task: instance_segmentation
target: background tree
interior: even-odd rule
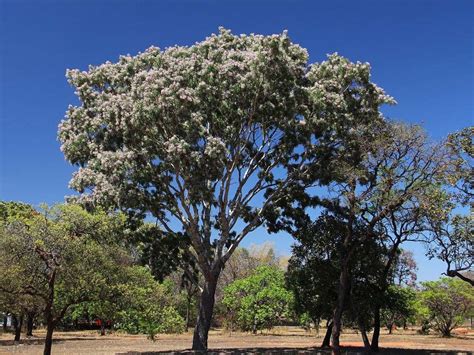
[[[474,133],[474,126],[470,126],[458,132],[453,133],[449,135],[446,144],[451,154],[451,168],[446,177],[447,182],[456,188],[458,192],[457,196],[459,201],[463,204],[471,204],[472,207],[474,195],[474,147],[473,143]]]
[[[340,142],[341,146],[333,161],[337,166],[327,168],[332,171],[335,182],[331,183],[327,195],[323,198],[315,196],[311,199],[306,193],[298,197],[299,205],[291,204],[283,205],[283,216],[272,221],[277,227],[286,229],[295,234],[295,229],[307,223],[310,217],[304,213],[300,207],[315,204],[323,207],[345,223],[345,238],[341,245],[341,262],[338,291],[338,300],[333,315],[332,343],[335,354],[339,352],[339,338],[342,317],[351,278],[349,265],[352,258],[358,258],[354,251],[370,239],[374,242],[382,242],[385,246],[385,251],[381,250],[387,258],[385,267],[387,276],[401,243],[416,231],[418,216],[422,199],[432,186],[437,183],[437,176],[446,170],[444,159],[446,155],[442,147],[432,144],[419,126],[412,126],[391,122],[376,120],[369,126],[359,125],[355,135],[351,140]],[[394,226],[402,229],[395,234],[387,233],[387,226],[394,217],[405,215],[403,219]]]
[[[337,349],[341,318],[350,275],[348,266],[351,258],[357,256],[354,252],[357,245],[363,245],[367,238],[376,239],[381,236],[386,237],[391,234],[385,233],[384,223],[392,218],[401,211],[412,210],[421,204],[420,200],[435,181],[436,176],[444,167],[442,163],[442,151],[438,150],[433,147],[420,127],[414,126],[407,126],[396,123],[380,124],[377,138],[367,142],[361,141],[359,146],[362,159],[341,164],[341,182],[334,185],[335,197],[324,204],[329,208],[343,215],[346,222],[346,236],[343,244],[344,256],[341,260],[340,284],[338,294],[339,300],[334,313],[333,344]],[[398,234],[387,250],[387,262],[385,266],[385,275],[380,280],[385,280],[399,246],[403,239],[412,232]],[[355,233],[357,224],[364,226],[363,237],[358,239]],[[415,225],[408,219],[409,225]]]
[[[44,354],[49,355],[51,351],[53,332],[55,328],[71,306],[95,299],[99,299],[103,289],[114,283],[117,266],[116,260],[121,254],[106,241],[115,234],[115,228],[119,223],[114,218],[105,214],[89,214],[78,206],[56,206],[52,208],[45,208],[43,213],[34,216],[28,225],[21,221],[14,221],[1,228],[0,251],[0,284],[4,293],[20,297],[30,296],[41,305],[47,327]],[[105,247],[99,240],[109,245]]]
[[[225,288],[224,293],[223,304],[228,308],[232,323],[235,319],[235,324],[230,324],[231,330],[236,324],[242,331],[251,331],[255,334],[259,330],[266,329],[270,329],[280,321],[289,317],[291,312],[292,294],[285,287],[284,272],[275,268],[267,266],[260,266],[255,270],[253,274],[245,278],[237,280],[232,283]]]
[[[39,304],[29,295],[24,295],[20,296],[7,293],[0,293],[0,309],[4,310],[5,318],[4,323],[6,326],[6,315],[10,312],[15,330],[15,341],[19,341],[21,336],[21,328],[24,319],[26,321],[27,329],[27,336],[31,336],[32,334],[34,319],[38,310]],[[22,223],[29,224],[34,216],[39,213],[30,205],[25,203],[12,201],[0,201],[0,229],[10,223],[21,221]]]
[[[125,269],[124,282],[117,284],[117,289],[120,296],[113,302],[118,304],[118,309],[115,314],[116,320],[116,327],[131,333],[146,333],[151,340],[155,340],[155,335],[159,333],[180,333],[184,331],[185,327],[185,320],[177,311],[177,303],[176,294],[173,294],[171,282],[167,281],[160,283],[155,280],[148,269],[140,266],[134,266]]]
[[[321,347],[329,346],[332,327],[332,318],[334,307],[334,301],[337,297],[336,281],[338,276],[338,244],[340,244],[340,237],[343,233],[341,224],[335,217],[325,214],[320,217],[314,222],[301,229],[294,237],[299,242],[292,247],[292,255],[290,259],[286,276],[288,287],[293,292],[295,301],[295,312],[300,315],[307,313],[317,327],[322,320],[326,320],[327,328],[326,334]]]
[[[389,331],[391,335],[395,326],[401,327],[405,325],[408,319],[414,316],[416,312],[414,304],[416,297],[416,293],[413,288],[406,287],[402,287],[398,285],[390,285],[386,291],[385,300],[385,304],[381,311],[382,321]]]
[[[474,291],[468,284],[460,280],[448,278],[441,278],[440,280],[421,283],[423,288],[420,295],[423,303],[428,309],[431,322],[434,328],[444,336],[451,336],[451,331],[458,326],[464,321],[467,314],[472,311],[474,299]]]
[[[289,264],[287,276],[288,287],[294,292],[296,311],[300,314],[308,313],[316,324],[323,320],[327,320],[328,328],[321,346],[329,346],[332,326],[333,313],[337,303],[337,298],[341,261],[344,256],[344,243],[346,232],[346,222],[342,219],[324,212],[316,221],[301,229],[296,236],[298,243],[293,248]],[[385,294],[381,292],[378,284],[385,265],[385,251],[377,239],[368,239],[353,248],[353,255],[348,266],[351,270],[344,306],[344,325],[359,328],[366,346],[370,345],[367,336],[367,332],[372,326],[373,305],[379,302],[386,303]],[[366,229],[362,228],[353,237],[364,238]]]
[[[460,131],[449,135],[445,145],[449,154],[446,164],[448,168],[444,173],[439,175],[439,183],[426,200],[424,207],[426,211],[426,221],[428,253],[429,258],[436,257],[446,263],[447,270],[445,274],[450,277],[457,277],[473,286],[472,270],[474,258],[474,223],[472,211],[473,206],[474,166],[474,156],[473,145],[474,127],[468,127]]]
[[[426,242],[428,249],[427,255],[431,258],[435,257],[443,261],[446,266],[446,276],[453,277],[457,277],[474,287],[474,280],[466,272],[472,271],[474,263],[474,221],[472,213],[462,214],[463,209],[458,203],[458,194],[454,194],[442,186],[432,190],[424,203],[426,219]]]
[[[416,287],[417,273],[418,268],[412,251],[406,250],[401,249],[399,254],[395,261],[393,266],[393,270],[391,273],[392,280],[391,283],[398,286],[403,286]]]

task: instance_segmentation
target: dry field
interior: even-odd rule
[[[126,335],[117,333],[101,337],[96,332],[89,331],[56,333],[53,348],[53,355],[97,354],[101,355],[123,353],[136,354],[143,352],[176,351],[190,349],[192,334],[172,335],[160,335],[155,342],[147,340],[145,336]],[[225,353],[237,354],[241,353],[252,354],[266,353],[279,354],[313,354],[322,353],[318,347],[322,340],[322,335],[309,334],[301,329],[291,327],[285,328],[281,327],[265,334],[253,335],[242,333],[229,333],[218,330],[211,331],[209,342],[210,348],[217,349],[216,353],[221,353],[225,348]],[[474,330],[460,330],[453,338],[442,338],[434,335],[422,336],[413,331],[407,330],[390,335],[383,333],[380,343],[383,354],[474,354]],[[37,331],[35,337],[24,341],[18,345],[12,344],[11,334],[4,334],[0,336],[0,354],[25,354],[29,355],[42,354],[42,337],[45,332]],[[354,348],[362,345],[359,335],[353,332],[347,332],[342,335],[342,345],[350,348],[350,354],[361,353],[360,349]]]

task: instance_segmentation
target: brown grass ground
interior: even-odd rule
[[[154,343],[141,335],[128,335],[116,333],[101,337],[96,332],[88,331],[80,332],[56,332],[53,347],[53,355],[98,354],[103,355],[107,354],[168,351],[189,349],[191,345],[192,333],[177,335],[159,335]],[[221,330],[212,330],[209,339],[209,347],[213,349],[232,349],[232,353],[264,353],[264,349],[272,349],[282,354],[284,349],[292,349],[285,354],[307,353],[318,354],[323,334],[306,333],[303,329],[292,327],[280,327],[266,333],[257,335],[252,335],[244,333],[234,333],[230,334]],[[474,354],[474,330],[460,329],[453,338],[444,338],[434,335],[418,335],[414,330],[398,331],[391,335],[383,333],[380,340],[380,345],[384,354],[427,354],[431,353],[442,354]],[[16,346],[11,340],[12,334],[0,334],[0,354],[25,354],[29,355],[42,354],[44,331],[35,331],[35,337],[26,339]],[[359,334],[348,330],[341,337],[342,345],[348,347],[358,347],[362,346]],[[419,351],[408,351],[410,349]]]

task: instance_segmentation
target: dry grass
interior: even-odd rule
[[[56,332],[53,348],[53,355],[98,354],[103,355],[107,354],[168,351],[190,349],[192,334],[170,335],[159,335],[156,342],[152,342],[144,336],[125,335],[117,333],[101,337],[96,332],[86,331],[79,332]],[[299,328],[293,327],[279,327],[270,332],[257,335],[251,335],[244,333],[234,333],[230,334],[221,330],[212,330],[209,339],[209,347],[215,349],[233,349],[232,353],[262,353],[268,349],[273,349],[273,355],[278,348],[278,353],[283,353],[282,349],[290,349],[294,350],[284,354],[308,353],[317,354],[323,335],[310,334]],[[474,353],[474,330],[460,329],[453,338],[444,338],[434,335],[421,336],[413,330],[401,331],[391,335],[383,333],[380,340],[380,346],[385,349],[384,353],[395,354],[420,353],[427,354],[431,352],[426,349],[438,354]],[[44,331],[37,331],[34,338],[24,340],[18,345],[14,345],[11,340],[13,334],[4,334],[0,336],[0,354],[42,354]],[[362,343],[358,334],[347,331],[341,337],[343,347],[360,347]],[[420,351],[410,352],[408,349]]]

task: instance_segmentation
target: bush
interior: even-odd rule
[[[266,266],[263,266],[256,269],[255,273],[248,277],[243,279],[237,280],[227,286],[224,291],[223,305],[227,306],[231,329],[235,325],[243,331],[251,331],[255,333],[259,330],[266,329],[270,329],[280,321],[288,317],[291,313],[293,298],[291,292],[285,288],[284,273],[278,269]]]

